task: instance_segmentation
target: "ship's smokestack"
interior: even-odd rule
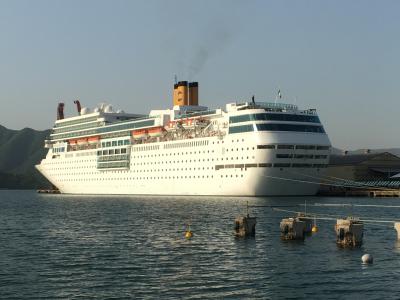
[[[176,105],[181,106],[188,105],[188,82],[186,81],[180,81],[174,85],[173,102],[174,106]]]
[[[190,105],[193,106],[197,106],[198,104],[198,82],[192,82],[188,83],[188,81],[178,81],[180,82],[174,84],[173,99],[173,105],[176,106],[176,105],[181,106],[186,106]]]
[[[197,106],[198,104],[198,82],[190,82],[189,85],[189,105]]]
[[[64,119],[64,103],[60,103],[58,104],[57,113],[57,120],[61,120]]]
[[[74,103],[75,105],[76,103],[77,110],[79,115],[81,115],[81,105],[79,100],[75,100]]]

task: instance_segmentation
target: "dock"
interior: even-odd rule
[[[390,189],[346,189],[348,190],[342,189],[343,190],[336,189],[338,190],[326,191],[321,191],[317,194],[320,196],[325,196],[346,197],[368,197],[372,198],[379,197],[400,197],[400,190]]]
[[[57,189],[39,189],[38,188],[37,193],[46,194],[60,194],[60,191]]]
[[[346,191],[345,196],[356,197],[372,197],[370,198],[379,197],[400,197],[400,190],[395,190],[391,189],[389,190],[354,190]]]

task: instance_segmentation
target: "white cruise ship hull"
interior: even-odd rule
[[[190,141],[179,140],[148,145],[134,145],[127,147],[130,154],[129,168],[110,170],[99,170],[96,150],[77,151],[72,154],[49,155],[36,167],[45,177],[63,193],[74,194],[111,194],[144,195],[207,195],[230,196],[294,196],[315,195],[319,188],[319,183],[325,172],[325,167],[317,167],[328,164],[329,150],[305,149],[266,149],[258,146],[263,145],[331,145],[326,133],[270,132],[249,132],[226,135],[223,139],[218,136],[202,138]],[[290,158],[278,158],[277,154],[289,154]],[[315,158],[295,158],[296,156],[312,156]],[[314,157],[323,156],[322,160]]]

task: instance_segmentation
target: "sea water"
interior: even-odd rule
[[[246,201],[251,206],[284,206],[284,210],[303,210],[307,201],[307,212],[336,216],[356,215],[365,218],[400,219],[400,208],[348,207],[314,207],[312,203],[339,203],[400,205],[400,199],[292,197],[243,198],[239,197],[175,197],[145,196],[88,196],[36,194],[32,191],[0,191],[0,298],[33,299],[156,299],[375,299],[400,299],[400,244],[392,224],[365,224],[363,247],[356,249],[337,248],[333,220],[317,220],[318,232],[302,241],[290,242],[280,240],[279,223],[282,218],[293,216],[291,212],[277,211],[267,207],[250,207],[250,214],[257,217],[256,236],[252,238],[236,238],[233,233],[235,216],[246,214]],[[363,265],[360,258],[365,252],[374,256],[373,265]],[[189,240],[183,238],[188,222],[195,236]]]

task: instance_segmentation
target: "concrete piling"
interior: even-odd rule
[[[235,235],[239,237],[255,236],[256,217],[251,217],[248,215],[246,216],[241,216],[236,218],[235,221]]]
[[[284,240],[304,240],[305,227],[306,225],[304,221],[300,221],[299,219],[295,218],[285,218],[287,219],[282,219],[280,223],[281,237]]]
[[[397,232],[397,239],[400,240],[400,222],[395,222],[394,225],[394,227]]]
[[[313,225],[313,221],[311,217],[312,216],[307,216],[306,214],[302,213],[298,213],[298,214],[296,218],[297,221],[301,221],[304,222],[304,233],[309,234],[313,233],[312,232]]]
[[[337,219],[337,222],[335,226],[335,229],[337,237],[336,242],[338,246],[345,247],[359,247],[362,245],[363,235],[363,223],[358,219],[350,217],[344,219]]]

